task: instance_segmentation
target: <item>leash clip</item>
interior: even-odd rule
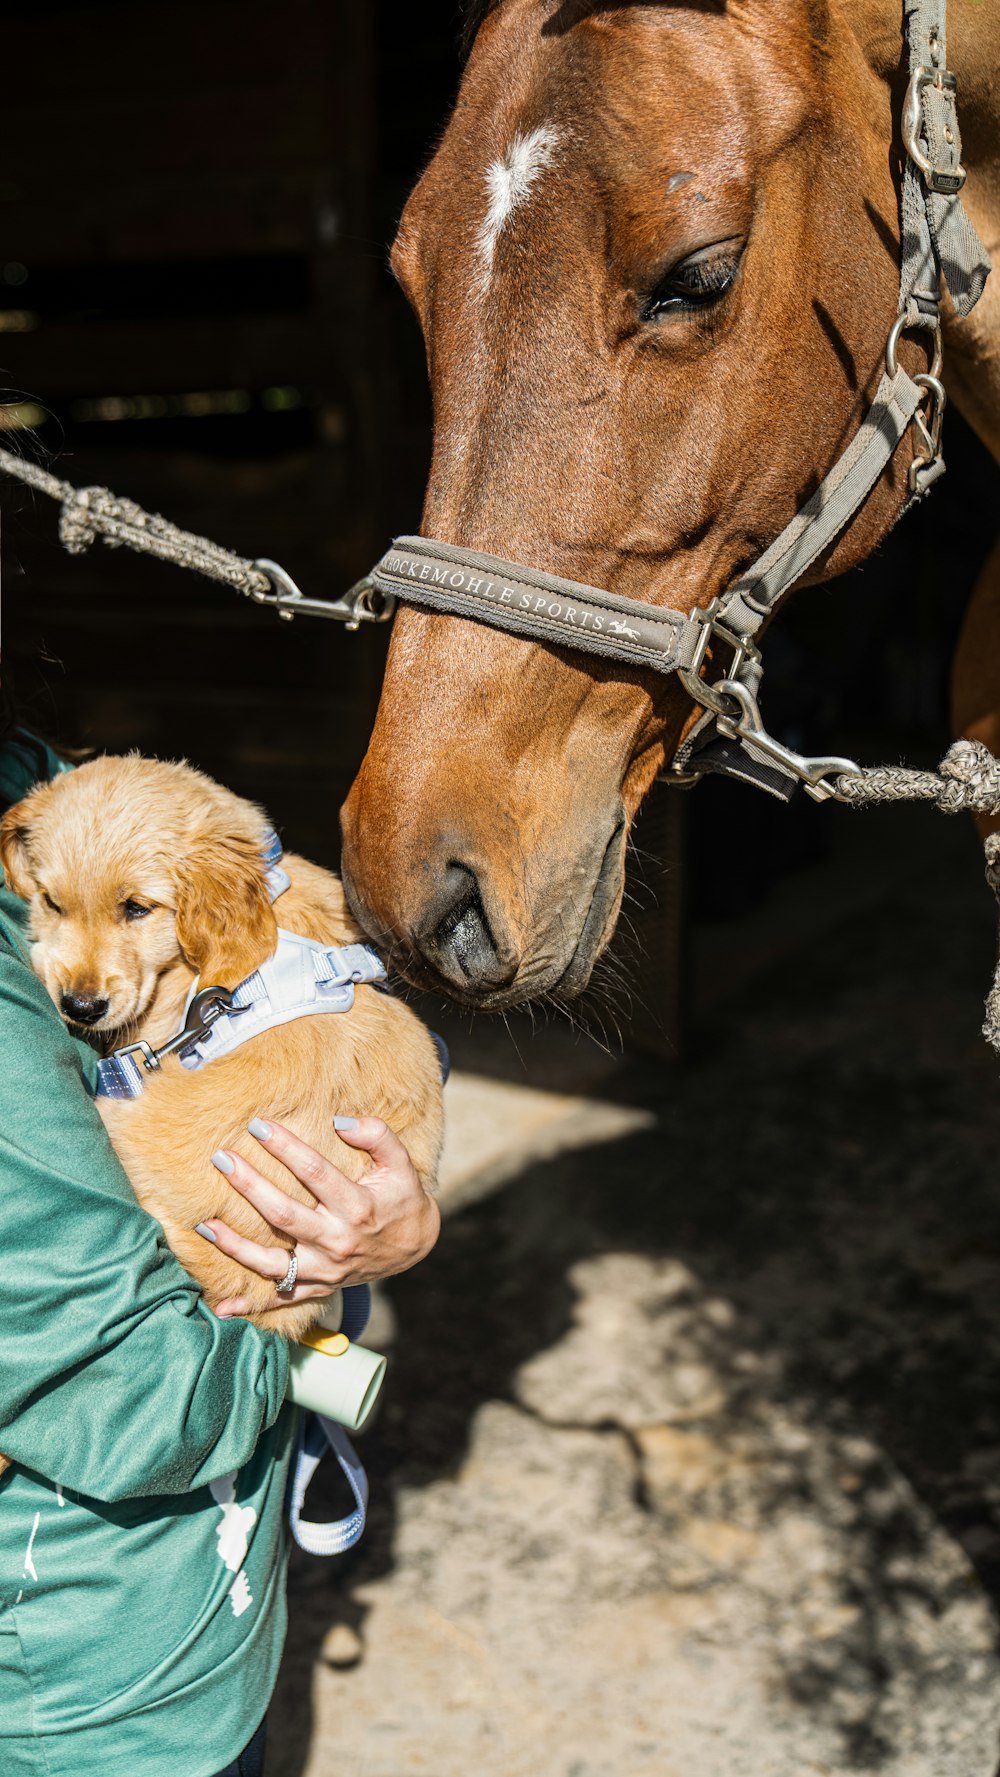
[[[347,631],[357,631],[363,622],[382,623],[390,620],[394,613],[396,604],[395,598],[380,591],[369,576],[363,577],[338,600],[332,601],[307,597],[290,576],[279,564],[267,558],[257,558],[253,564],[270,582],[270,591],[251,590],[249,594],[253,601],[274,608],[281,620],[290,621],[297,615],[319,616],[345,623]]]
[[[180,1049],[191,1047],[206,1035],[216,1020],[225,1013],[240,1010],[232,1005],[233,992],[223,986],[209,986],[195,994],[188,1009],[183,1028],[155,1051],[148,1042],[142,1040],[115,1050],[109,1061],[128,1055],[138,1055],[146,1071],[153,1072],[160,1068],[162,1058]]]
[[[800,780],[808,796],[817,801],[844,799],[836,784],[828,780],[832,777],[861,775],[861,768],[854,762],[841,756],[811,757],[802,755],[780,743],[764,728],[758,704],[750,689],[737,679],[719,681],[712,689],[731,706],[716,716],[716,729],[726,738],[736,740],[772,761],[787,774]],[[738,707],[738,713],[733,713],[731,707],[734,702]]]

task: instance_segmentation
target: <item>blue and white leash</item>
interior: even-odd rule
[[[293,1539],[306,1553],[327,1557],[343,1554],[358,1543],[365,1530],[369,1490],[366,1472],[343,1427],[322,1415],[303,1411],[300,1416],[288,1496],[288,1516]],[[355,1499],[355,1509],[343,1518],[322,1524],[302,1519],[307,1489],[328,1447],[332,1451]],[[340,1330],[353,1342],[361,1336],[369,1319],[372,1294],[368,1285],[348,1286],[342,1292],[343,1306]]]

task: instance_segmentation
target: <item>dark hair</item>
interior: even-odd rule
[[[13,698],[6,683],[0,680],[0,742],[5,741],[17,726],[17,717]]]
[[[31,773],[38,779],[47,778],[51,772],[51,754],[55,753],[58,758],[72,758],[74,754],[47,741],[21,725],[16,700],[8,681],[0,681],[0,748],[13,748],[23,756]],[[90,756],[81,751],[79,757]]]

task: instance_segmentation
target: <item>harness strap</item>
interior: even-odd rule
[[[368,945],[328,946],[279,928],[276,952],[225,997],[226,1005],[215,1007],[210,1021],[186,1025],[156,1053],[145,1043],[129,1045],[98,1062],[97,1098],[135,1099],[144,1089],[146,1072],[158,1070],[162,1054],[176,1052],[183,1067],[191,1072],[228,1055],[259,1034],[302,1017],[351,1011],[357,984],[385,982],[387,973],[377,953]],[[194,1010],[207,993],[220,993],[226,990],[201,990],[195,981],[188,996],[188,1008]]]
[[[343,1554],[359,1541],[365,1529],[369,1491],[367,1475],[343,1427],[322,1415],[302,1414],[298,1430],[288,1505],[289,1523],[295,1542],[309,1554],[328,1557]],[[343,1518],[327,1523],[316,1523],[302,1518],[308,1486],[327,1449],[332,1450],[355,1499],[355,1509]]]
[[[278,945],[272,956],[232,991],[231,1009],[216,1017],[204,1034],[178,1052],[181,1065],[192,1072],[229,1054],[259,1034],[302,1017],[347,1012],[353,1007],[356,985],[384,981],[387,975],[382,961],[370,946],[359,944],[342,947],[328,946],[278,927]]]

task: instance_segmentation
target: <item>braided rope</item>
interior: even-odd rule
[[[225,549],[206,538],[187,531],[98,485],[80,489],[36,464],[0,448],[0,471],[57,501],[61,506],[59,538],[71,554],[83,554],[100,536],[110,548],[124,546],[205,575],[248,596],[273,595],[272,581],[254,562]],[[841,774],[834,780],[839,800],[856,805],[907,800],[932,801],[940,811],[1000,814],[1000,763],[982,743],[961,739],[948,750],[937,773],[898,767],[863,768],[856,774]]]
[[[990,991],[985,1002],[985,1013],[982,1033],[995,1051],[1000,1054],[1000,964],[997,971]],[[991,834],[985,839],[986,881],[1000,904],[1000,834]]]
[[[890,767],[862,769],[857,776],[844,774],[836,779],[837,794],[842,800],[855,804],[912,800],[933,802],[938,809],[947,813],[1000,814],[1000,761],[982,743],[965,739],[955,743],[948,750],[937,773]],[[996,1053],[1000,1054],[1000,967],[999,963],[985,1004],[982,1034]],[[1000,905],[1000,833],[993,833],[985,838],[986,882]]]
[[[124,546],[199,573],[250,597],[274,592],[269,577],[250,560],[242,558],[199,535],[182,530],[159,515],[148,513],[135,502],[114,496],[109,489],[98,486],[79,488],[6,450],[0,449],[0,471],[60,503],[59,535],[70,554],[83,554],[100,536],[110,548]]]
[[[856,775],[842,774],[835,779],[838,798],[854,805],[910,800],[933,802],[940,811],[948,813],[1000,814],[1000,761],[980,742],[960,739],[950,747],[937,772],[895,767],[864,768]]]

